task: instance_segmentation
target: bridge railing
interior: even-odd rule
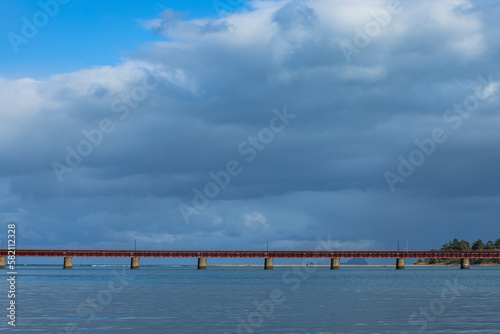
[[[16,256],[27,257],[146,257],[169,258],[198,258],[202,257],[217,258],[436,258],[440,259],[453,258],[470,258],[493,259],[500,259],[500,250],[486,250],[464,251],[459,250],[447,251],[438,250],[424,251],[363,250],[333,250],[311,251],[303,250],[266,251],[244,250],[240,251],[236,250],[127,250],[55,250],[17,249],[15,252]],[[8,250],[0,250],[0,256],[8,256]]]

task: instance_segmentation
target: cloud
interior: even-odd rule
[[[301,1],[253,1],[245,12],[229,13],[223,18],[192,19],[168,9],[156,19],[141,21],[144,27],[164,36],[166,40],[141,46],[119,64],[59,74],[43,79],[0,80],[0,154],[1,202],[6,204],[0,217],[6,222],[15,219],[24,223],[30,245],[114,246],[129,245],[131,237],[155,247],[261,248],[267,239],[274,240],[274,246],[313,248],[318,237],[331,234],[338,247],[392,247],[395,239],[405,237],[424,248],[464,235],[471,220],[480,225],[470,238],[497,231],[499,185],[497,171],[499,166],[498,57],[499,38],[496,2],[483,6],[471,1],[403,2],[391,13],[386,1],[347,1],[307,0]],[[436,126],[445,129],[450,137],[392,194],[384,178],[384,171],[397,171],[400,155],[406,157],[416,148],[414,141],[429,137]],[[244,169],[187,226],[177,208],[180,203],[192,205],[193,189],[211,181],[209,173],[224,170],[229,160],[237,160]],[[285,107],[298,118],[273,138],[251,163],[237,149],[240,143],[269,125],[274,109]],[[91,140],[83,133],[98,129],[103,119],[111,120],[113,127],[81,162],[59,182],[51,165],[55,161],[67,166],[68,147],[78,153],[79,142]],[[493,78],[479,91],[481,106],[454,132],[442,116],[476,91],[479,76],[486,78]],[[341,43],[348,40],[356,49],[347,61]],[[369,29],[378,23],[378,34]]]

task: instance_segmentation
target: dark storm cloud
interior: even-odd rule
[[[453,237],[486,238],[499,231],[493,220],[499,214],[497,169],[500,165],[498,41],[497,3],[461,2],[403,2],[393,6],[383,1],[290,1],[286,2],[254,2],[252,10],[218,19],[191,20],[168,9],[156,20],[142,22],[144,26],[169,38],[137,49],[124,64],[53,76],[41,81],[30,80],[0,81],[6,108],[3,115],[0,176],[4,187],[2,220],[15,219],[25,223],[32,245],[58,244],[62,246],[121,246],[138,237],[149,247],[260,248],[268,238],[279,248],[314,248],[315,239],[330,234],[338,247],[361,248],[389,248],[395,239],[409,239],[421,248],[436,247]],[[402,156],[406,161],[419,146],[414,142],[429,139],[437,127],[446,132],[447,140],[436,144],[432,153],[391,191],[384,173],[397,175]],[[193,188],[200,190],[232,160],[242,168],[205,208],[195,208]],[[252,139],[263,133],[275,116],[273,109],[285,109],[296,116],[261,149],[254,148],[256,156],[249,162]],[[91,140],[82,131],[95,133],[104,119],[112,121],[113,130],[93,138],[100,143],[74,168],[66,162],[70,151],[78,153],[79,142]],[[453,129],[458,120],[450,121],[455,106],[476,93],[479,105]],[[70,169],[59,183],[51,164],[56,161]],[[179,211],[179,203],[197,209],[187,224]],[[473,233],[467,227],[472,220],[479,225]]]

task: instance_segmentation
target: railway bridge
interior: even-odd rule
[[[198,258],[198,269],[207,269],[207,258],[264,258],[264,269],[268,270],[273,269],[273,258],[331,258],[330,270],[340,269],[340,258],[391,258],[396,259],[396,270],[405,269],[405,258],[414,258],[455,259],[461,259],[461,269],[470,269],[470,259],[500,259],[500,251],[490,250],[458,251],[395,251],[365,250],[361,251],[339,250],[316,250],[312,251],[302,250],[274,251],[214,250],[58,250],[36,249],[18,249],[14,250],[0,250],[0,269],[5,269],[8,256],[25,257],[64,257],[63,269],[73,269],[72,257],[105,257],[109,258],[126,257],[131,257],[131,269],[140,269],[140,258]]]

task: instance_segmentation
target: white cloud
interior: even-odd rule
[[[264,229],[268,227],[267,220],[265,216],[258,212],[253,212],[249,213],[245,213],[243,216],[243,224],[246,229],[253,230],[259,230]]]
[[[499,212],[490,199],[498,194],[500,184],[496,175],[500,161],[498,154],[498,44],[498,20],[488,16],[487,10],[469,1],[422,1],[402,2],[402,11],[347,62],[337,41],[355,39],[357,28],[363,29],[375,13],[387,8],[386,1],[352,1],[307,0],[301,1],[251,1],[251,10],[230,14],[223,18],[190,20],[169,10],[156,20],[142,21],[143,26],[168,37],[163,41],[142,46],[119,64],[57,74],[39,81],[28,78],[16,80],[0,79],[0,145],[2,189],[0,203],[7,203],[1,219],[20,218],[34,228],[33,240],[39,242],[39,235],[49,238],[38,221],[60,227],[53,238],[74,233],[70,227],[82,231],[95,220],[115,236],[116,245],[133,237],[144,243],[177,245],[187,241],[212,246],[260,246],[264,238],[275,239],[279,247],[306,247],[320,235],[335,234],[337,248],[370,248],[375,238],[389,242],[395,237],[379,230],[401,228],[403,235],[414,229],[405,217],[414,215],[415,208],[427,204],[426,197],[438,196],[437,203],[451,203],[448,211],[419,216],[420,220],[442,219],[443,235],[454,229],[457,213],[470,208],[447,197],[484,196],[485,209],[477,214],[476,219],[489,223]],[[494,81],[482,90],[485,101],[459,133],[445,144],[414,177],[406,183],[396,208],[387,192],[382,172],[396,163],[399,155],[413,150],[415,137],[422,138],[437,126],[444,127],[442,113],[474,92],[473,80],[491,74]],[[192,189],[210,182],[209,172],[223,170],[230,159],[240,160],[244,169],[198,217],[192,226],[185,226],[176,206],[193,198]],[[83,138],[82,130],[96,129],[103,118],[110,118],[117,128],[59,185],[50,163],[65,160],[68,146],[75,148]],[[298,120],[277,135],[250,165],[238,152],[238,144],[269,125],[273,109],[285,106]],[[127,95],[152,71],[156,71],[164,81],[122,121],[111,108],[113,100]],[[152,229],[152,233],[134,232],[134,225]],[[477,142],[477,134],[488,134],[487,140]]]

